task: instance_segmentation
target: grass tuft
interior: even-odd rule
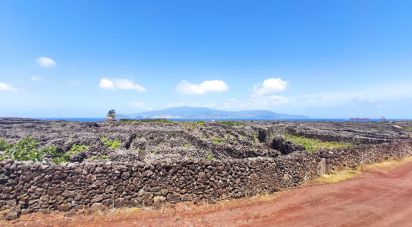
[[[361,173],[361,171],[356,169],[355,170],[351,169],[346,169],[344,170],[343,170],[328,174],[325,174],[314,180],[314,183],[324,184],[328,184],[337,183],[343,181],[348,180],[357,176]]]
[[[221,138],[217,136],[214,136],[211,138],[212,144],[217,145],[222,143],[223,142],[222,138]]]
[[[214,160],[214,158],[213,154],[208,154],[206,158],[209,162],[210,161]]]

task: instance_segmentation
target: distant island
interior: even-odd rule
[[[115,118],[119,120],[122,119],[154,119],[195,120],[276,120],[299,119],[308,119],[308,117],[299,115],[294,115],[275,113],[271,111],[265,110],[256,110],[234,111],[227,111],[208,108],[198,107],[192,107],[184,106],[182,107],[178,107],[159,110],[154,111],[150,111],[132,114],[118,114]]]

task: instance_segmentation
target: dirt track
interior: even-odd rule
[[[273,199],[256,201],[240,200],[214,205],[193,206],[181,205],[174,209],[169,209],[165,211],[154,211],[122,212],[115,214],[89,216],[65,217],[57,215],[35,215],[25,216],[19,221],[12,224],[35,226],[53,225],[60,226],[66,225],[83,226],[275,226],[405,226],[411,226],[412,220],[412,161],[387,172],[374,170],[366,172],[354,179],[336,184],[308,186],[281,193]]]

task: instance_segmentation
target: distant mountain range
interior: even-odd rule
[[[133,114],[118,114],[116,118],[119,119],[155,119],[196,120],[273,120],[296,119],[305,119],[309,118],[305,116],[274,113],[273,111],[261,110],[230,111],[218,110],[209,108],[195,107],[185,107],[179,107],[171,108],[160,110],[144,112]]]

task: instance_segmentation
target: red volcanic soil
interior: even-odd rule
[[[207,205],[196,205],[180,204],[175,208],[170,208],[162,210],[146,211],[148,210],[111,212],[104,214],[82,215],[67,217],[56,214],[37,214],[25,215],[17,221],[6,223],[19,226],[152,226],[412,226],[412,161],[386,172],[371,170],[351,180],[335,184],[306,186],[280,193],[272,199],[259,200],[243,199]]]

